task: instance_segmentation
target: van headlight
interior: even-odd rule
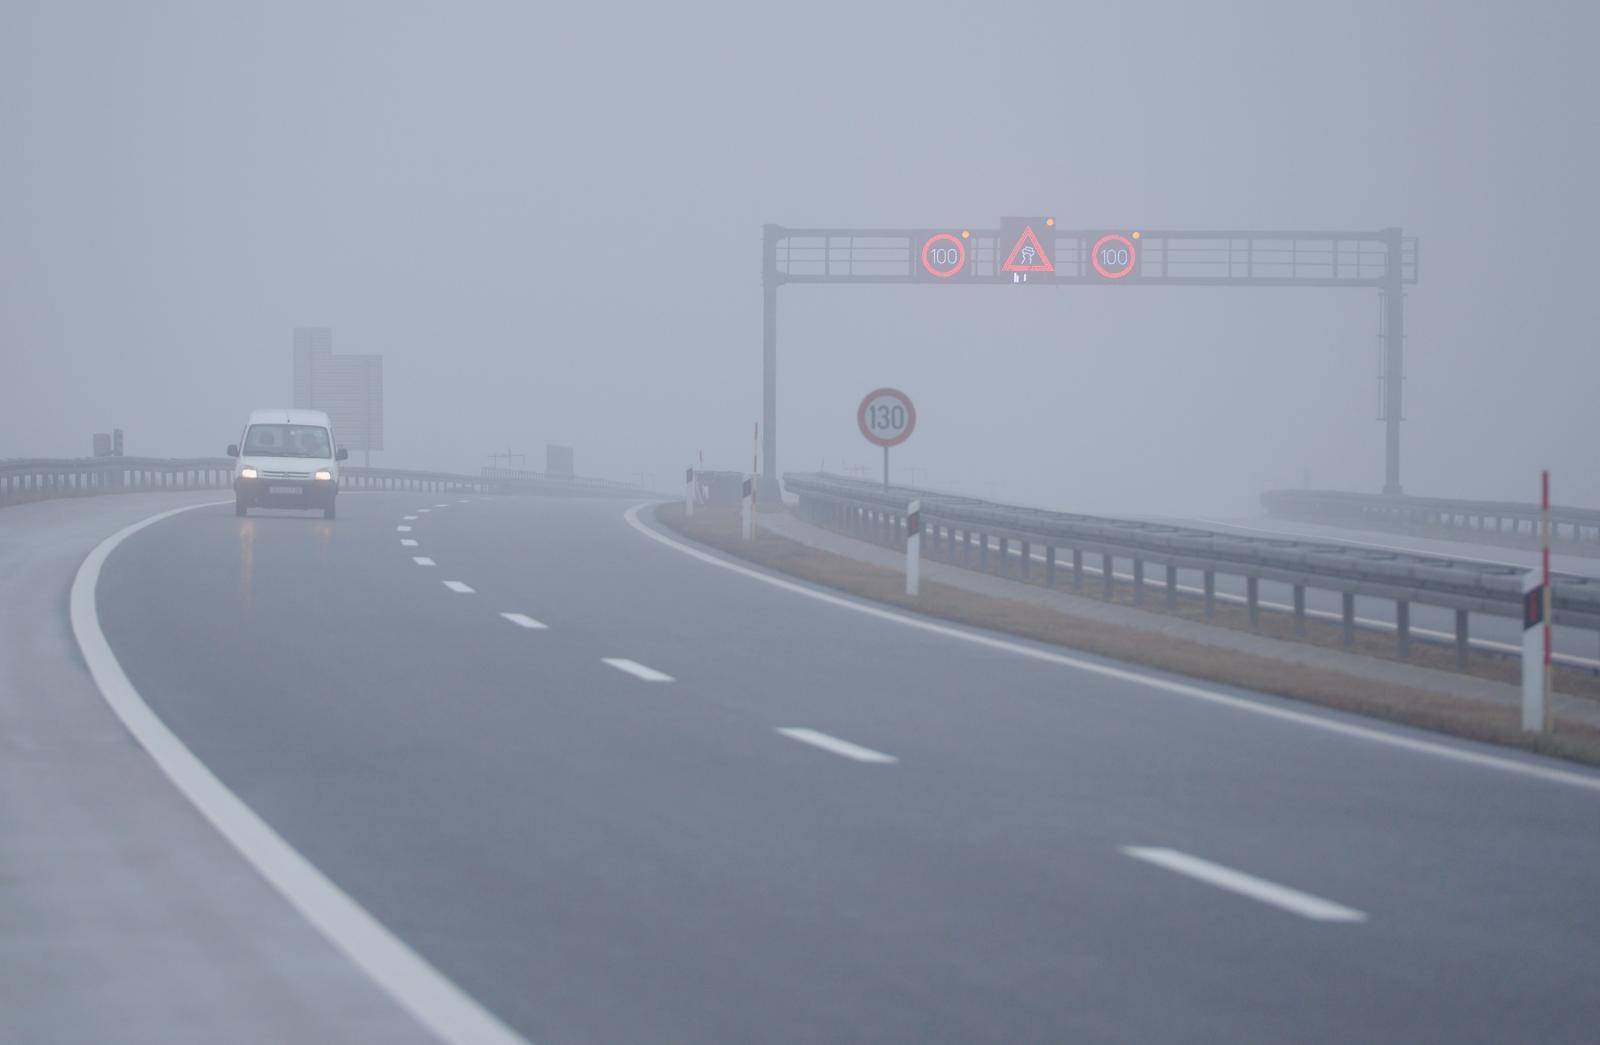
[[[322,481],[330,481],[332,477],[331,475],[331,471],[324,469],[315,471],[315,479]]]
[[[240,477],[244,479],[254,479],[258,477],[258,473],[256,468],[247,466],[240,469]]]

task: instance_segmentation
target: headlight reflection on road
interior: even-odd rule
[[[333,526],[327,521],[320,520],[313,524],[315,539],[316,559],[319,565],[326,565],[329,560],[329,551],[333,534]]]
[[[242,609],[248,609],[251,601],[251,590],[253,571],[253,543],[255,535],[255,520],[247,517],[239,522],[240,556],[240,604]]]

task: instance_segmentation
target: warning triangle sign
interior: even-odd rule
[[[1003,272],[1054,272],[1054,266],[1031,226],[1026,226],[1002,267]]]

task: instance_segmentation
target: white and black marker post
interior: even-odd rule
[[[742,533],[743,539],[748,541],[753,539],[754,493],[755,483],[753,477],[746,477],[743,482],[741,503]]]
[[[1551,615],[1549,472],[1542,472],[1541,510],[1542,556],[1540,568],[1525,573],[1522,584],[1524,628],[1522,650],[1522,728],[1528,732],[1544,732],[1550,729],[1552,715],[1551,684],[1552,642]]]
[[[912,500],[907,508],[906,567],[906,594],[914,596],[919,594],[920,574],[921,518],[921,500]]]
[[[685,496],[685,517],[692,517],[694,513],[695,491],[695,479],[694,470],[692,466],[686,469],[685,478],[686,489]]]

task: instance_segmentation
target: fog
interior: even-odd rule
[[[474,471],[508,448],[540,464],[546,441],[573,444],[580,474],[670,484],[702,451],[707,467],[748,468],[761,401],[761,225],[994,228],[1003,214],[1052,214],[1063,227],[1374,229],[1397,224],[1421,240],[1420,283],[1409,289],[1402,478],[1408,493],[1532,499],[1541,466],[1553,469],[1557,501],[1600,506],[1596,435],[1596,99],[1591,70],[1600,17],[1589,4],[896,4],[89,4],[4,2],[0,26],[0,457],[87,455],[91,433],[122,426],[131,455],[219,455],[252,407],[289,402],[292,327],[332,326],[335,351],[384,355],[387,444],[374,464]],[[1383,481],[1377,294],[1370,290],[948,286],[788,286],[780,294],[779,466],[877,469],[880,459],[855,428],[855,404],[869,388],[895,384],[917,401],[918,430],[892,457],[896,478],[1062,507],[1125,512],[1246,512],[1266,487],[1302,484],[1377,492]]]

